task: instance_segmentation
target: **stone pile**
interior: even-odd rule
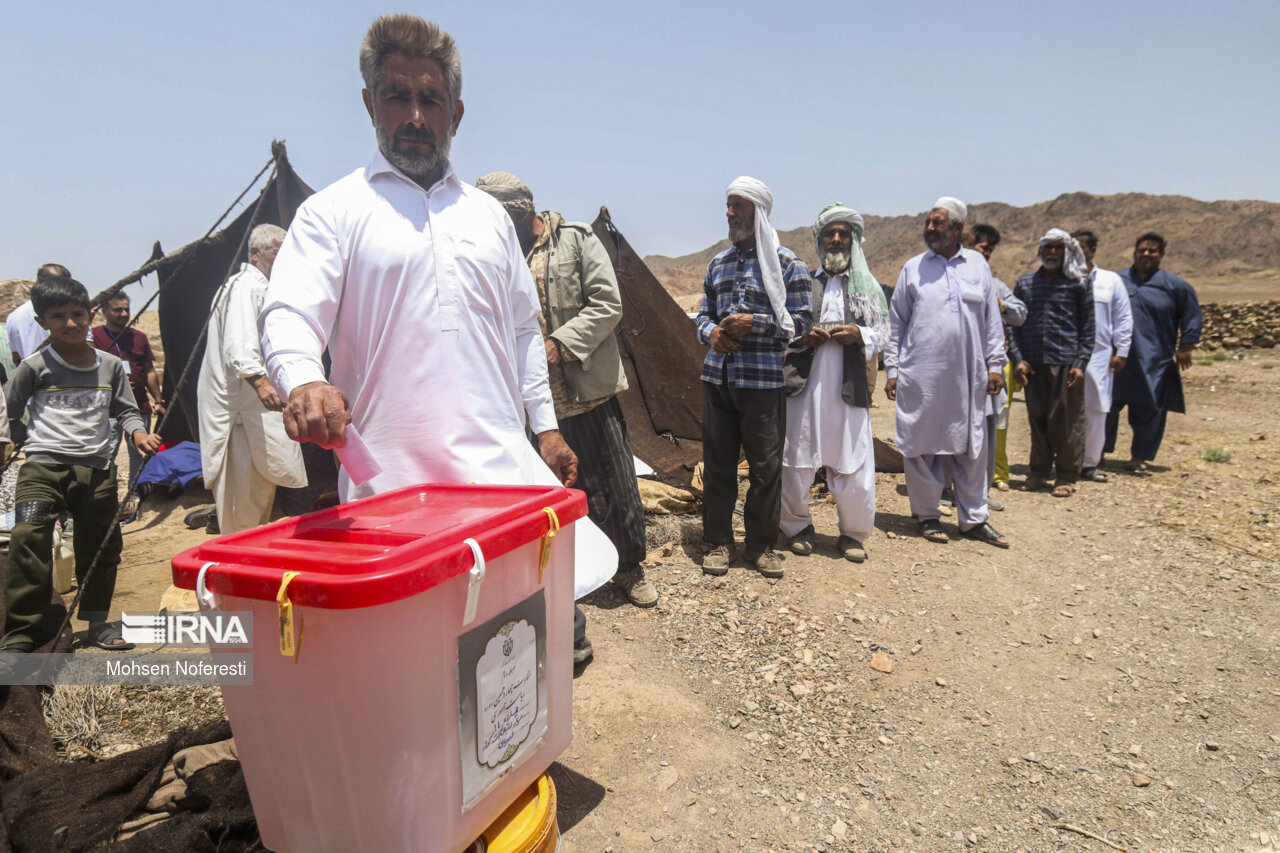
[[[1280,339],[1280,299],[1260,302],[1203,303],[1203,326],[1201,349],[1211,351],[1220,349],[1265,348],[1275,347]]]

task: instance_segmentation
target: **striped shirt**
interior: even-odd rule
[[[742,250],[733,246],[718,255],[709,263],[704,284],[704,295],[696,322],[699,340],[709,346],[711,330],[729,315],[749,312],[754,318],[750,331],[738,341],[739,350],[723,355],[712,349],[707,354],[701,376],[702,380],[735,388],[764,390],[784,387],[783,358],[789,341],[785,329],[778,324],[763,284],[755,248]],[[787,309],[794,322],[794,338],[806,336],[812,327],[811,281],[807,267],[791,250],[781,246],[778,251],[787,293]]]
[[[83,465],[100,469],[108,469],[110,462],[110,412],[114,411],[120,419],[126,438],[145,428],[121,360],[109,354],[94,350],[96,365],[86,368],[72,367],[50,346],[31,355],[20,364],[6,389],[7,409],[15,439],[21,440],[25,431],[24,450],[27,460],[54,465]],[[24,430],[20,418],[29,408],[30,426]]]
[[[1050,365],[1064,365],[1085,370],[1091,358],[1095,342],[1095,316],[1092,284],[1088,281],[1078,281],[1059,274],[1047,280],[1043,268],[1019,278],[1013,293],[1027,305],[1027,316],[1021,327],[1011,327],[1014,361],[1027,361],[1031,366]]]

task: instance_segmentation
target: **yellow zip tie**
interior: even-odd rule
[[[301,620],[299,619],[298,630],[295,632],[292,604],[288,597],[288,588],[290,584],[301,572],[295,571],[284,572],[276,599],[278,607],[278,616],[280,651],[282,655],[294,657],[297,653],[300,644],[301,628]]]
[[[560,522],[554,509],[550,507],[545,507],[541,510],[548,516],[548,531],[542,536],[538,572],[538,584],[542,585],[543,573],[549,561],[551,540],[556,536],[560,529]]]

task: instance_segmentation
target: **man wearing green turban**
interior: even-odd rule
[[[789,349],[783,366],[787,390],[787,432],[783,457],[781,531],[790,538],[793,553],[804,555],[813,552],[815,531],[809,507],[810,488],[819,469],[826,468],[828,488],[837,506],[839,524],[838,551],[852,563],[866,560],[864,543],[873,530],[875,511],[874,453],[869,410],[872,399],[867,367],[875,362],[889,335],[888,310],[883,291],[869,269],[862,249],[864,222],[859,212],[836,202],[823,209],[812,229],[821,264],[812,276],[813,330]]]

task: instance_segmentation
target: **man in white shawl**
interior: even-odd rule
[[[270,274],[285,233],[279,226],[264,224],[255,227],[249,237],[248,261],[220,290],[210,315],[205,353],[198,381],[200,448],[205,484],[214,494],[221,533],[237,532],[269,522],[277,486],[300,488],[307,484],[300,446],[287,437],[281,413],[284,405],[267,375],[256,322],[264,302]]]
[[[1004,386],[1002,371],[1005,362],[1003,327],[989,267],[982,255],[959,244],[968,208],[956,198],[941,197],[927,215],[923,237],[929,250],[907,261],[901,273],[890,304],[890,338],[885,354],[887,396],[896,402],[896,441],[903,454],[908,495],[923,537],[942,544],[949,540],[940,523],[939,498],[949,475],[955,483],[960,534],[1005,549],[1010,542],[989,524],[986,425],[987,397],[997,395]]]
[[[1088,275],[1092,282],[1095,313],[1095,345],[1085,376],[1084,452],[1081,480],[1106,483],[1107,475],[1099,470],[1105,439],[1106,419],[1111,407],[1114,374],[1124,368],[1132,342],[1133,330],[1133,317],[1127,290],[1117,273],[1097,267],[1094,263],[1098,242],[1097,234],[1085,228],[1071,233],[1079,243],[1089,267]]]
[[[755,178],[739,177],[726,190],[726,214],[732,246],[708,263],[701,309],[696,321],[699,340],[710,347],[701,376],[703,388],[704,535],[708,548],[701,569],[709,575],[725,575],[733,555],[733,517],[738,491],[737,468],[740,448],[749,463],[749,487],[744,505],[745,561],[767,578],[782,578],[784,569],[774,550],[778,534],[781,499],[781,466],[786,430],[786,402],[783,371],[784,352],[793,339],[807,335],[812,324],[809,269],[793,252],[779,245],[777,234],[769,220],[773,199],[769,188]]]
[[[817,471],[825,467],[828,488],[836,504],[839,528],[836,550],[856,564],[866,560],[865,543],[873,528],[875,513],[875,464],[869,409],[871,402],[867,365],[873,364],[888,339],[888,307],[881,287],[869,270],[862,248],[865,226],[859,212],[836,202],[822,209],[812,229],[820,263],[813,273],[812,308],[815,324],[808,336],[790,348],[783,365],[787,389],[787,433],[783,458],[781,528],[794,554],[805,555],[813,552],[815,531],[809,506],[810,492]]]

